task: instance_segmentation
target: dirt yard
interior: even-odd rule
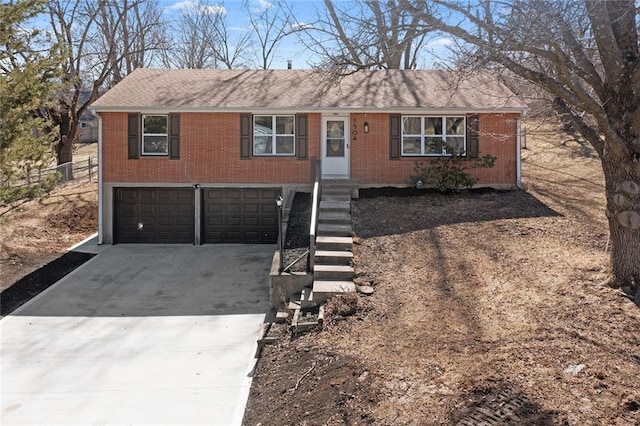
[[[596,154],[581,141],[546,125],[528,125],[527,149],[523,149],[524,192],[478,191],[447,196],[428,192],[398,191],[394,198],[391,191],[370,191],[352,205],[357,238],[355,266],[357,283],[374,286],[375,294],[330,301],[326,329],[267,346],[257,367],[244,425],[294,424],[299,425],[438,425],[442,424],[595,425],[640,425],[640,309],[618,291],[604,285],[609,275],[603,181]]]
[[[61,256],[71,246],[81,241],[97,231],[97,175],[94,170],[93,182],[83,178],[63,184],[56,188],[46,197],[40,200],[30,201],[10,210],[0,207],[0,292],[4,290],[27,275]],[[78,145],[74,153],[74,161],[87,158],[91,156],[95,159],[97,155],[97,144]]]

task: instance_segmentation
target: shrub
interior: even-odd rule
[[[434,146],[436,151],[439,146],[447,155],[435,157],[427,163],[423,161],[416,161],[414,165],[414,175],[407,180],[415,185],[419,182],[422,182],[438,189],[443,192],[449,192],[458,191],[462,188],[471,188],[477,183],[476,179],[466,170],[478,168],[492,168],[495,163],[496,157],[488,154],[478,158],[470,158],[462,151],[448,145],[443,141]]]

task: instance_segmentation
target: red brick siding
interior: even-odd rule
[[[129,160],[127,156],[127,113],[101,113],[103,120],[103,178],[105,182],[179,183],[306,183],[310,181],[312,160],[299,160],[294,157],[253,157],[248,160],[240,160],[240,119],[238,113],[181,113],[181,143],[179,160],[170,160],[166,157],[145,157]],[[413,173],[414,158],[389,159],[389,114],[363,114],[359,113],[350,115],[350,126],[356,125],[357,134],[351,139],[351,177],[365,184],[404,184],[407,177]],[[480,184],[516,184],[516,128],[517,114],[480,114],[479,155],[494,154],[497,158],[495,168],[472,171]],[[308,114],[308,159],[320,157],[321,114]],[[369,123],[369,133],[363,133],[364,121]]]
[[[406,184],[406,178],[413,174],[413,167],[416,160],[428,161],[428,158],[402,157],[398,160],[390,160],[389,121],[389,114],[359,114],[351,114],[350,123],[353,128],[354,122],[357,130],[356,139],[351,141],[351,177],[363,183],[376,184]],[[492,169],[480,169],[471,171],[480,184],[504,184],[515,185],[516,181],[517,153],[516,140],[517,114],[480,114],[479,145],[480,155],[491,154],[497,157],[495,165]],[[369,133],[364,133],[363,128],[366,121],[369,125]]]
[[[249,160],[240,160],[240,118],[238,113],[181,113],[180,160],[170,160],[165,156],[141,156],[137,159],[127,159],[127,113],[102,113],[103,119],[103,178],[105,182],[134,182],[193,183],[197,182],[216,183],[306,183],[310,181],[312,161],[300,160],[294,157],[253,157]],[[318,157],[320,142],[320,114],[309,114],[308,119],[309,143],[308,152],[309,158]]]

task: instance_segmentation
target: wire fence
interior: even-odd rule
[[[98,161],[97,158],[89,156],[87,159],[64,163],[56,166],[40,170],[27,176],[23,181],[13,187],[21,187],[39,184],[52,178],[56,178],[57,183],[62,183],[74,180],[83,180],[92,181],[97,180]]]

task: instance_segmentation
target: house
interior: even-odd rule
[[[78,141],[84,143],[90,143],[98,141],[98,119],[88,110],[86,110],[80,115],[79,120]],[[79,93],[79,104],[82,105],[87,102],[92,94],[90,90],[82,89]]]
[[[391,70],[359,71],[331,84],[321,72],[306,70],[164,70],[138,69],[90,106],[99,117],[100,183],[99,240],[104,243],[141,242],[207,243],[216,242],[274,242],[277,235],[275,197],[288,194],[290,189],[309,190],[316,158],[320,160],[323,179],[350,179],[361,187],[406,186],[416,161],[448,154],[442,150],[435,152],[428,142],[437,137],[461,148],[469,157],[491,154],[497,157],[494,168],[473,171],[480,185],[514,189],[520,182],[519,126],[526,107],[511,91],[487,74],[462,79],[448,71]]]

